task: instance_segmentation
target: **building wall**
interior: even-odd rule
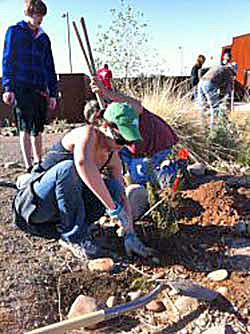
[[[56,111],[48,111],[48,121],[50,122],[54,119],[64,119],[71,123],[84,122],[83,113],[83,109],[86,102],[94,97],[94,95],[91,91],[89,85],[90,80],[87,75],[81,74],[59,74],[58,78],[59,92],[59,102]],[[189,77],[165,77],[164,76],[154,79],[141,78],[129,79],[129,88],[132,87],[132,92],[136,93],[139,97],[141,92],[145,91],[145,87],[154,90],[155,86],[163,88],[164,86],[164,82],[170,82],[173,87],[173,91],[181,89],[185,92],[190,89],[188,82]],[[0,127],[6,118],[11,122],[15,121],[10,107],[6,106],[0,98]],[[124,80],[115,79],[118,90],[122,88],[126,85],[125,84]],[[0,81],[0,92],[2,96],[1,79]],[[184,83],[184,86],[179,84]]]
[[[245,80],[246,70],[250,70],[250,34],[240,36],[236,37],[233,38],[232,51],[232,60],[236,62],[238,65],[237,80],[243,85],[245,85]]]
[[[71,123],[83,122],[84,121],[82,113],[86,101],[94,97],[89,87],[90,80],[87,75],[81,74],[59,74],[59,102],[56,111],[48,110],[48,123],[57,118],[60,119],[65,119]],[[2,102],[2,99],[0,99],[0,126],[2,125],[5,119],[7,119],[11,122],[13,122],[14,118],[10,108]],[[2,91],[1,80],[0,82],[0,92],[2,96]]]

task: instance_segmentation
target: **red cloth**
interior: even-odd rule
[[[112,89],[111,78],[112,80],[112,71],[108,69],[104,68],[102,68],[97,71],[98,80],[99,78],[103,83],[106,88],[111,89]]]
[[[166,149],[170,148],[178,142],[178,137],[170,126],[161,118],[155,114],[152,113],[145,109],[144,109],[142,114],[140,115],[139,122],[140,130],[143,140],[143,141],[132,145],[128,148],[132,154],[136,157],[145,156],[152,157],[156,153]]]

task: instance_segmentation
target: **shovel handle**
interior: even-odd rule
[[[81,22],[83,28],[84,34],[87,44],[90,60],[89,59],[86,51],[84,46],[78,29],[75,21],[72,22],[76,36],[77,38],[81,49],[85,60],[89,71],[92,78],[93,77],[96,75],[96,71],[93,58],[91,49],[88,37],[85,23],[83,18],[82,17]],[[97,100],[101,110],[105,110],[105,103],[103,99],[100,95],[99,93],[95,93]]]
[[[87,46],[87,48],[89,56],[91,67],[92,67],[93,75],[96,75],[96,69],[94,60],[90,43],[88,35],[87,29],[84,18],[82,16],[80,20],[84,35]]]
[[[94,312],[81,316],[71,319],[66,320],[59,322],[43,327],[27,332],[24,333],[26,334],[64,334],[66,330],[70,330],[75,329],[81,327],[87,327],[96,324],[105,320],[105,312],[104,310],[101,310]]]

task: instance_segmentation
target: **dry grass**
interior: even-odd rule
[[[204,162],[208,165],[212,164],[215,167],[222,167],[225,169],[230,169],[232,165],[236,163],[238,157],[238,153],[250,138],[249,119],[244,115],[244,119],[235,112],[233,114],[225,128],[221,127],[212,137],[208,126],[208,119],[203,119],[195,103],[191,99],[191,92],[188,90],[185,82],[180,84],[178,90],[175,89],[173,82],[166,82],[163,86],[156,80],[154,84],[149,87],[144,89],[142,96],[142,102],[145,107],[161,117],[175,129],[180,139],[180,144],[185,147],[188,148],[194,161]]]

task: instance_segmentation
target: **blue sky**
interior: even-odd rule
[[[138,9],[144,13],[146,23],[148,23],[152,46],[156,49],[164,60],[164,69],[167,74],[180,74],[181,68],[181,51],[183,59],[183,71],[188,75],[198,53],[204,53],[208,59],[207,65],[218,62],[222,46],[231,43],[232,37],[250,32],[249,20],[250,6],[250,0],[212,0],[208,1],[194,0],[132,0],[131,3]],[[57,73],[65,73],[69,72],[68,58],[66,20],[60,16],[67,10],[70,14],[70,19],[79,22],[80,17],[84,16],[86,21],[92,46],[94,47],[98,23],[107,26],[111,17],[108,9],[119,7],[119,0],[107,0],[103,1],[97,0],[86,1],[82,0],[47,0],[46,3],[48,7],[48,14],[44,21],[43,27],[51,39]],[[0,0],[0,48],[2,53],[4,36],[8,26],[13,24],[24,18],[22,0]],[[73,69],[75,73],[87,72],[86,66],[77,42],[71,28]],[[180,45],[183,51],[179,50]]]

